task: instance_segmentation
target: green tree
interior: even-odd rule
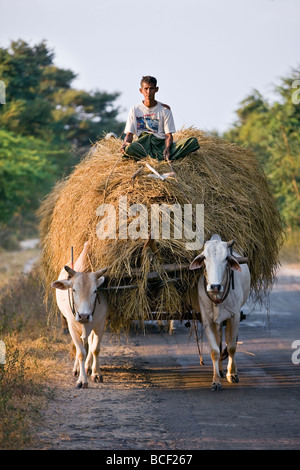
[[[0,48],[0,79],[6,83],[6,105],[0,107],[0,123],[1,127],[19,134],[41,138],[53,143],[67,143],[76,147],[79,152],[83,152],[105,132],[122,133],[124,124],[116,119],[120,109],[113,104],[120,94],[116,92],[112,93],[102,92],[98,90],[90,92],[74,89],[71,85],[76,76],[71,70],[58,68],[53,64],[54,54],[43,41],[32,47],[23,40],[13,41],[8,49]]]
[[[13,219],[23,219],[36,210],[39,206],[40,198],[49,191],[56,180],[58,175],[58,170],[56,162],[57,157],[62,151],[55,149],[45,141],[32,137],[18,136],[6,130],[0,130],[0,227],[2,227]]]
[[[270,186],[276,200],[283,219],[290,228],[299,227],[300,223],[300,106],[293,98],[295,91],[293,84],[300,76],[300,70],[293,69],[289,77],[281,79],[280,85],[274,88],[276,99],[271,104],[256,90],[242,102],[240,107],[237,111],[238,120],[232,128],[224,134],[225,138],[244,146],[251,147],[263,165],[270,182]]]
[[[117,120],[119,109],[114,103],[120,93],[108,93],[97,90],[90,92],[74,89],[71,84],[77,75],[72,71],[54,66],[54,52],[50,50],[45,42],[32,46],[22,40],[12,41],[9,48],[0,48],[0,80],[4,81],[6,89],[6,103],[0,105],[0,240],[3,234],[24,229],[24,223],[32,227],[36,223],[34,214],[39,205],[41,199],[50,189],[57,179],[67,175],[89,149],[92,143],[103,137],[105,132],[114,132],[121,135],[125,124]]]

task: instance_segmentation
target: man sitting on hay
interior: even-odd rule
[[[129,157],[138,160],[149,155],[158,160],[175,160],[199,149],[199,144],[196,137],[184,138],[173,143],[173,133],[176,132],[173,116],[170,107],[155,100],[155,94],[158,92],[157,81],[154,77],[148,76],[144,76],[141,81],[140,93],[144,96],[144,100],[130,109],[125,129],[125,138],[121,149],[124,153],[124,157]],[[134,134],[139,138],[133,141]]]

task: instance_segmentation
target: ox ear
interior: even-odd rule
[[[101,277],[97,279],[97,287],[99,287],[104,283],[105,279],[105,278],[106,277],[102,276]]]
[[[204,262],[205,256],[202,254],[200,254],[193,260],[189,267],[190,270],[193,270],[201,268],[204,266]]]
[[[230,255],[228,255],[227,258],[227,263],[231,269],[237,271],[241,271],[241,268],[237,260],[234,256]]]
[[[95,272],[94,271],[95,278],[96,276],[97,287],[99,287],[104,283],[105,279],[106,278],[102,275],[107,271],[107,268],[104,268],[99,270]]]
[[[74,277],[76,273],[76,271],[75,271],[69,267],[68,266],[64,266],[64,268],[68,273],[70,276],[70,277]]]
[[[52,283],[51,286],[53,288],[64,290],[68,289],[68,288],[72,287],[72,282],[69,280],[57,280]]]

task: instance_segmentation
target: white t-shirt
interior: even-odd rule
[[[130,110],[125,129],[125,133],[131,133],[139,136],[143,132],[147,132],[153,134],[159,138],[164,139],[166,134],[176,132],[173,116],[171,110],[167,109],[158,101],[157,105],[151,108],[146,107],[142,102],[137,105],[133,106]]]

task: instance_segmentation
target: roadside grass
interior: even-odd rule
[[[41,411],[54,396],[54,390],[51,386],[51,378],[55,373],[62,353],[68,355],[69,345],[69,338],[63,337],[61,331],[57,317],[53,317],[49,320],[42,298],[43,298],[37,275],[34,271],[29,274],[10,274],[10,281],[1,287],[0,308],[0,338],[6,346],[6,359],[5,364],[0,364],[0,449],[12,449],[19,450],[28,447],[34,437],[34,428],[41,416]]]
[[[39,248],[35,248],[26,250],[21,250],[7,251],[0,247],[0,296],[2,290],[4,286],[8,285],[13,277],[23,271],[24,267],[28,261],[39,256],[40,250]]]

